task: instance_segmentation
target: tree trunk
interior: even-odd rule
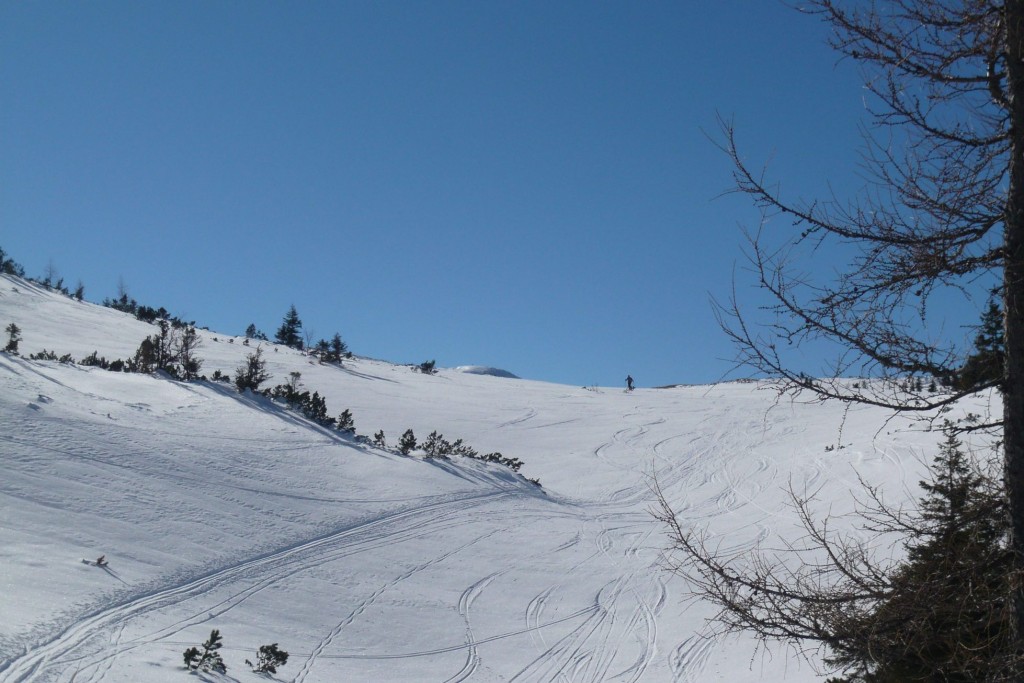
[[[1022,581],[1024,566],[1024,0],[1007,0],[1004,8],[1006,25],[1006,69],[1011,121],[1010,142],[1009,184],[1004,227],[1005,234],[1004,290],[1006,373],[1004,387],[1004,474],[1010,521],[1011,538],[1010,543],[1014,559],[1012,624],[1018,652],[1024,651],[1024,588]]]

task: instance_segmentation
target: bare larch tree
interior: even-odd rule
[[[778,391],[928,414],[976,392],[1001,391],[1003,414],[980,425],[1001,439],[1011,555],[1009,617],[1018,652],[1024,652],[1024,0],[883,0],[873,1],[807,0],[803,9],[822,18],[832,29],[832,47],[863,69],[872,126],[866,130],[863,163],[868,182],[853,198],[812,201],[783,197],[777,186],[743,159],[732,123],[723,120],[723,148],[733,160],[736,190],[750,196],[763,213],[761,226],[749,234],[749,256],[758,284],[772,297],[772,306],[752,314],[734,298],[719,307],[720,322],[737,345],[740,364],[775,380]],[[977,312],[988,295],[1002,298],[1004,349],[995,373],[968,379],[963,371],[973,349],[948,331],[976,323],[978,318],[950,321],[944,301],[952,294],[974,303]],[[794,363],[789,350],[833,343],[836,360],[823,378]],[[827,242],[853,255],[837,274],[816,279],[802,257],[819,259]],[[922,389],[913,379],[936,380],[939,390]],[[850,376],[871,377],[868,382],[843,381]]]

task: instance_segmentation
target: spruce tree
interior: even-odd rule
[[[852,615],[845,638],[831,646],[838,653],[830,662],[854,670],[845,680],[878,683],[937,680],[960,683],[997,679],[1012,654],[1010,628],[1004,613],[1010,578],[1010,557],[1006,542],[1008,528],[1002,496],[992,491],[992,482],[974,470],[952,428],[947,424],[946,438],[930,469],[930,480],[919,482],[925,493],[919,504],[917,518],[907,525],[907,561],[889,579],[885,597],[868,611]]]
[[[968,357],[958,375],[956,385],[960,390],[968,390],[978,385],[1001,379],[1004,373],[1005,345],[1003,325],[1003,313],[998,303],[992,298],[982,316],[974,342],[975,351]]]
[[[275,335],[275,342],[300,350],[305,346],[301,335],[302,323],[293,304],[286,314],[281,325]]]
[[[335,333],[329,344],[331,357],[332,362],[340,362],[348,353],[348,347],[342,339],[339,333]]]

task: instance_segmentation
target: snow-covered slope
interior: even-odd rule
[[[812,668],[785,652],[755,655],[751,641],[702,638],[708,606],[682,603],[687,586],[662,568],[665,533],[651,517],[653,476],[684,519],[706,526],[736,548],[794,531],[794,520],[786,505],[785,487],[817,487],[836,512],[848,509],[858,473],[896,496],[911,496],[935,437],[871,408],[833,405],[778,403],[755,383],[634,391],[570,387],[442,369],[434,376],[378,361],[351,359],[342,368],[317,364],[297,351],[264,343],[273,385],[300,371],[303,385],[324,395],[332,416],[350,408],[360,435],[383,430],[390,445],[409,427],[422,439],[431,431],[525,461],[522,475],[541,480],[543,490],[502,467],[465,459],[433,461],[374,448],[308,422],[274,403],[214,382],[187,382],[25,359],[43,348],[81,358],[95,350],[109,359],[127,358],[154,328],[119,312],[71,300],[14,278],[0,277],[0,328],[13,321],[23,330],[22,357],[0,354],[0,581],[0,681],[187,681],[180,653],[220,629],[228,675],[204,674],[203,680],[266,681],[243,664],[261,644],[276,643],[292,654],[276,681],[818,681]],[[252,349],[236,337],[202,331],[203,373],[232,372]],[[106,569],[81,562],[102,555],[110,561]]]

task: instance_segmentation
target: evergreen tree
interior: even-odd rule
[[[349,409],[345,409],[339,416],[337,419],[337,427],[339,431],[345,432],[351,434],[355,433],[354,417]]]
[[[1004,372],[1005,347],[1002,310],[996,300],[991,298],[983,315],[974,342],[975,350],[966,360],[957,377],[956,387],[962,390],[968,390],[979,385],[1001,379]]]
[[[302,327],[302,323],[293,304],[286,314],[281,325],[277,331],[275,337],[276,342],[287,346],[293,348],[301,350],[304,346],[301,333]]]
[[[18,354],[18,346],[21,339],[21,330],[13,321],[4,329],[8,334],[8,341],[4,350],[9,353],[14,354]],[[2,253],[0,253],[0,257],[2,257]]]
[[[198,377],[203,361],[196,356],[196,349],[202,344],[194,325],[185,327],[177,337],[174,355],[177,363],[180,368],[180,375],[183,380],[190,381]]]
[[[332,362],[340,362],[348,353],[348,347],[342,339],[339,333],[335,333],[329,344]]]
[[[283,666],[287,663],[289,656],[288,652],[280,650],[277,643],[269,645],[264,645],[259,648],[256,665],[253,665],[248,659],[245,663],[252,667],[253,671],[259,673],[268,673],[272,674],[277,673],[277,668]]]
[[[177,335],[167,320],[161,319],[158,322],[159,333],[151,336],[154,351],[156,368],[164,371],[172,375],[176,375],[175,364],[175,353],[174,349]]]
[[[318,423],[325,424],[323,423],[333,422],[333,419],[328,418],[328,415],[325,398],[321,397],[316,390],[312,395],[308,397],[304,410],[306,417]]]
[[[245,332],[246,339],[253,339],[263,341],[268,341],[267,335],[262,331],[257,329],[254,323],[250,323]]]
[[[250,389],[251,391],[256,392],[260,384],[269,379],[270,376],[266,369],[266,361],[263,359],[261,347],[258,347],[254,353],[247,355],[245,363],[237,368],[235,374],[235,382],[236,386],[240,392]]]
[[[226,673],[227,668],[218,650],[223,646],[222,638],[218,629],[213,629],[208,640],[202,644],[202,651],[195,647],[191,647],[184,651],[183,656],[186,668],[190,670],[200,670],[208,672]]]
[[[404,455],[407,455],[416,448],[417,442],[413,430],[410,428],[405,431],[401,437],[398,444],[400,452]]]
[[[956,683],[997,680],[1012,655],[1010,628],[1004,612],[1010,579],[1010,556],[1006,545],[1008,529],[1002,495],[992,492],[992,482],[973,470],[951,426],[947,425],[946,438],[930,469],[931,479],[919,483],[926,493],[919,505],[919,517],[907,526],[907,560],[886,583],[885,598],[864,612],[855,612],[842,629],[846,635],[830,645],[837,654],[829,662],[851,670],[847,678],[836,680],[888,683],[907,681],[942,681]]]
[[[24,278],[25,274],[24,268],[19,263],[8,257],[7,253],[0,247],[0,273],[13,275],[15,276]]]
[[[452,445],[440,434],[436,430],[431,432],[426,441],[419,446],[425,453],[427,458],[446,458],[452,451]]]
[[[157,343],[153,341],[156,335],[144,338],[139,346],[133,358],[128,364],[128,371],[132,372],[148,374],[153,372],[157,367],[158,360]]]

